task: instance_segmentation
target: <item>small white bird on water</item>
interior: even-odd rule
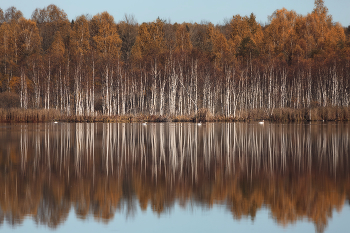
[[[196,124],[199,126],[201,126],[203,124],[200,122]]]
[[[143,122],[142,125],[146,126],[147,124],[147,122]]]
[[[55,121],[53,122],[56,124],[59,122]]]
[[[259,124],[263,125],[264,124],[264,120],[260,121],[259,120]]]

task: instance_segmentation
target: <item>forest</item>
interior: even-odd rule
[[[262,25],[257,22],[253,13],[249,16],[236,15],[219,26],[209,22],[173,24],[159,18],[152,22],[138,23],[133,15],[127,15],[117,24],[111,14],[103,12],[93,16],[82,15],[71,21],[63,10],[54,5],[35,10],[30,19],[24,18],[20,10],[12,7],[4,11],[0,8],[0,121],[40,121],[39,114],[44,115],[43,119],[58,118],[72,120],[134,119],[163,120],[242,120],[261,119],[286,121],[313,120],[350,120],[350,29],[333,20],[322,0],[315,0],[314,9],[306,15],[301,15],[292,10],[278,9],[268,17],[268,24]]]

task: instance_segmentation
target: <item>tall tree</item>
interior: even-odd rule
[[[187,24],[183,23],[184,24],[179,25],[176,32],[176,46],[175,51],[179,53],[181,53],[190,52],[192,48],[192,44],[190,38],[189,28]]]
[[[5,22],[4,13],[2,9],[0,7],[0,24],[4,23]]]
[[[75,101],[75,109],[77,115],[82,115],[84,111],[89,114],[94,111],[94,82],[95,82],[93,73],[94,61],[93,53],[91,53],[90,39],[90,35],[89,22],[86,16],[82,15],[82,16],[77,17],[74,23],[72,32],[70,40],[71,45],[70,48],[72,55],[73,64],[75,65],[74,79]]]
[[[21,103],[23,103],[23,107],[26,108],[28,107],[28,89],[27,85],[28,81],[34,84],[34,93],[35,95],[34,100],[38,108],[39,95],[40,91],[39,82],[38,69],[40,57],[41,37],[40,39],[39,31],[34,21],[20,18],[18,25],[19,25],[19,52],[19,63],[21,71],[21,99]]]
[[[234,46],[234,51],[235,49],[237,55],[244,57],[250,57],[258,54],[261,46],[262,46],[263,34],[261,27],[262,26],[255,21],[256,16],[252,13],[250,17],[237,15],[233,16],[230,24],[231,26],[231,45]]]
[[[69,60],[68,47],[71,30],[69,21],[66,13],[55,5],[52,4],[42,9],[36,9],[32,15],[32,20],[36,22],[38,28],[42,39],[42,48],[44,61],[43,68],[44,72],[45,94],[45,108],[49,108],[53,103],[56,109],[59,107],[61,98],[60,85],[62,85],[62,73],[67,73],[62,69],[66,68],[64,58]],[[55,96],[50,95],[51,91]]]
[[[112,16],[106,12],[104,12],[94,16],[91,22],[92,24],[94,48],[97,52],[100,59],[100,65],[103,72],[102,76],[104,77],[103,86],[103,112],[109,115],[113,113],[116,109],[112,103],[115,98],[113,90],[113,86],[115,85],[113,78],[116,76],[120,78],[120,65],[119,61],[120,55],[120,51],[122,43],[117,31],[117,27]],[[114,76],[114,72],[118,73]],[[117,64],[117,67],[114,66]]]
[[[295,29],[296,23],[299,16],[297,15],[295,11],[289,11],[284,8],[280,10],[277,10],[269,17],[270,23],[265,32],[265,41],[267,46],[268,52],[274,57],[280,57],[288,62],[292,59],[295,48],[296,40],[297,42],[297,37]]]
[[[22,12],[18,10],[14,7],[13,6],[9,8],[5,11],[3,18],[4,16],[4,21],[8,23],[14,22],[18,22],[21,17],[23,17],[23,16]]]
[[[123,20],[118,24],[118,33],[120,36],[121,41],[122,39],[121,52],[121,58],[124,62],[128,62],[130,60],[132,47],[135,43],[136,38],[137,34],[138,25],[136,20],[134,16],[132,15],[125,15]]]
[[[22,12],[18,10],[14,7],[9,7],[5,12],[3,16],[3,22],[0,27],[0,32],[2,44],[1,42],[0,46],[1,54],[1,58],[3,65],[5,79],[7,80],[7,90],[11,91],[10,90],[9,85],[11,80],[13,76],[19,76],[18,67],[19,52],[18,43],[19,43],[18,38],[19,31],[18,24],[19,20],[22,16]]]
[[[43,39],[42,44],[42,48],[45,53],[49,49],[55,38],[55,32],[59,31],[64,42],[66,45],[68,40],[70,31],[70,24],[66,13],[55,5],[52,4],[42,9],[37,9],[33,12],[32,16],[32,20],[36,22],[38,27],[40,31],[40,35]]]
[[[144,23],[140,25],[138,35],[135,44],[135,49],[139,48],[142,56],[145,60],[153,60],[157,58],[163,51],[164,53],[164,35],[163,28],[164,22],[158,18],[155,22],[148,23]]]

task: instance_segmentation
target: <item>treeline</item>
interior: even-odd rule
[[[124,20],[116,23],[111,15],[105,12],[93,16],[83,15],[70,22],[65,12],[54,5],[34,10],[31,19],[25,19],[20,11],[13,6],[4,12],[0,8],[0,95],[2,108],[17,107],[25,109],[31,108],[58,109],[64,115],[93,116],[98,112],[104,115],[134,115],[187,116],[194,115],[201,109],[214,116],[239,118],[243,112],[259,109],[270,115],[277,109],[312,109],[320,107],[338,107],[348,109],[350,101],[350,30],[333,21],[322,0],[316,0],[314,10],[305,16],[284,9],[276,10],[269,18],[269,24],[263,25],[256,22],[254,13],[249,16],[236,15],[222,25],[214,25],[210,23],[171,23],[158,18],[153,22],[138,24],[132,16],[125,16]],[[310,110],[303,118],[310,120],[321,118],[312,115]]]

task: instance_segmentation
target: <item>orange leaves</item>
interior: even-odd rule
[[[188,52],[192,49],[192,44],[190,38],[189,28],[188,28],[187,24],[183,23],[178,28],[176,32],[176,47],[175,49],[176,51],[181,53]]]
[[[143,23],[139,28],[139,32],[137,38],[136,37],[136,42],[134,46],[138,47],[142,55],[143,56],[151,53],[152,49],[155,45],[155,41],[153,40],[152,36],[149,31],[149,25],[145,23]]]
[[[122,42],[117,32],[117,29],[113,16],[104,11],[103,13],[95,15],[92,20],[94,24],[97,28],[96,27],[97,34],[93,38],[94,43],[95,41],[97,51],[103,59],[119,58],[120,54],[121,44]]]
[[[270,20],[270,25],[265,30],[265,40],[267,51],[270,55],[283,58],[285,60],[290,62],[297,59],[311,57],[324,51],[337,49],[337,46],[345,41],[345,36],[344,31],[340,24],[333,24],[331,15],[327,15],[328,9],[323,4],[323,0],[315,0],[315,8],[313,12],[305,17],[297,14],[293,11],[289,11],[285,9],[276,10],[269,18]]]
[[[132,60],[136,63],[140,62],[142,58],[142,52],[141,41],[140,37],[136,37],[136,40],[134,46],[132,48],[131,52]]]
[[[67,21],[68,19],[67,14],[62,10],[55,5],[54,4],[50,4],[46,9],[42,9],[46,12],[46,20],[49,22],[54,22]]]
[[[11,41],[11,34],[10,25],[5,22],[6,23],[2,23],[0,27],[0,37],[0,50],[3,54],[7,52],[8,52]]]
[[[19,43],[20,51],[22,54],[22,56],[29,56],[34,53],[38,53],[40,49],[41,44],[41,40],[38,29],[35,22],[34,21],[21,18],[19,21]]]
[[[231,37],[233,49],[237,55],[244,57],[250,56],[253,54],[258,54],[259,52],[260,46],[262,46],[263,38],[263,32],[261,28],[261,25],[256,22],[254,14],[251,14],[249,18],[246,16],[242,17],[239,15],[235,15],[231,21],[230,25],[231,27]]]
[[[10,81],[9,86],[10,90],[16,93],[19,93],[20,87],[20,77],[15,77],[17,76],[13,77],[12,77]]]
[[[17,62],[17,55],[16,57],[18,51],[17,44],[18,31],[17,27],[17,23],[8,23],[4,22],[0,27],[0,50],[1,54],[3,54],[5,62],[12,66],[15,66]]]
[[[136,37],[136,41],[134,46],[132,50],[133,50],[132,54],[136,55],[141,53],[142,57],[145,57],[154,58],[163,53],[165,48],[164,39],[163,25],[164,23],[159,19],[158,18],[155,22],[149,23],[143,23],[139,28],[138,36]]]
[[[231,39],[237,43],[238,44],[240,43],[242,39],[246,37],[251,35],[251,33],[248,21],[248,17],[242,17],[239,15],[235,15],[231,21]]]
[[[315,6],[312,13],[315,14],[319,15],[323,19],[327,16],[328,10],[328,8],[324,6],[324,1],[322,0],[315,0],[314,4]]]
[[[344,30],[340,24],[341,23],[336,23],[328,32],[326,35],[326,39],[325,40],[326,46],[330,48],[331,49],[336,49],[339,44],[340,46],[340,43],[344,43],[346,39],[345,35]]]
[[[56,6],[52,4],[45,8],[41,9],[37,9],[33,12],[32,16],[32,20],[36,22],[40,32],[40,36],[42,37],[42,49],[46,52],[50,48],[52,44],[55,39],[56,33],[59,31],[62,38],[65,43],[68,39],[70,34],[70,24],[67,17],[66,13],[62,10]]]
[[[295,27],[297,20],[299,16],[293,11],[289,11],[284,8],[283,9],[275,11],[269,18],[271,22],[266,30],[265,35],[265,40],[268,47],[268,52],[277,55],[283,54],[286,59],[290,59],[293,53],[293,49],[294,49],[297,38],[296,39]]]
[[[16,76],[15,76],[10,79],[9,87],[11,91],[11,92],[18,93],[20,92],[21,86],[21,78]],[[27,86],[30,92],[31,91],[33,90],[33,84],[31,80],[26,77],[25,76],[25,81]]]
[[[215,29],[213,33],[212,40],[213,48],[212,52],[215,60],[216,62],[226,64],[224,63],[230,62],[232,57],[230,55],[230,49],[227,41],[223,34],[219,32],[219,31]]]
[[[138,26],[136,20],[133,15],[125,15],[125,17],[123,21],[119,22],[118,27],[118,32],[120,37],[122,41],[121,52],[122,60],[125,61],[130,61],[131,55],[132,46],[134,45],[136,39],[138,28]]]
[[[158,18],[156,21],[149,24],[148,30],[153,41],[155,46],[160,49],[163,49],[164,38],[164,34],[163,29],[164,22]]]
[[[213,40],[213,52],[217,58],[222,59],[224,55],[228,55],[229,51],[229,49],[227,41],[223,34],[217,31],[214,35],[215,36]]]
[[[3,11],[0,7],[0,24],[4,23],[5,22],[4,13],[3,15]]]
[[[90,38],[89,23],[85,16],[80,16],[75,21],[72,33],[74,48],[77,54],[75,55],[79,55],[81,56],[85,55],[89,52],[90,48],[90,44],[89,42]]]
[[[59,31],[55,34],[54,40],[50,48],[50,54],[53,59],[57,61],[61,61],[63,59],[65,52],[65,47],[63,41],[63,40]]]

